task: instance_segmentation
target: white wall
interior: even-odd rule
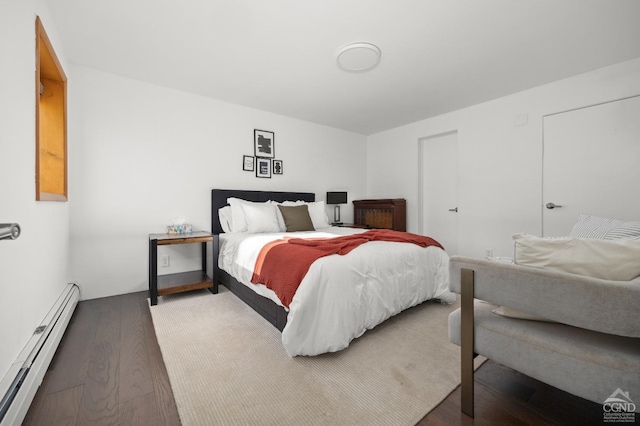
[[[0,4],[0,126],[0,146],[2,163],[0,167],[0,223],[15,222],[20,224],[23,233],[17,240],[0,240],[0,379],[4,375],[55,301],[68,281],[69,204],[60,202],[35,202],[35,17],[39,15],[64,69],[68,69],[62,47],[57,41],[55,25],[48,17],[48,10],[38,2],[26,0],[2,0]]]
[[[312,191],[322,200],[326,190],[348,190],[350,200],[366,197],[405,197],[408,202],[408,230],[417,231],[418,139],[453,130],[458,130],[460,183],[459,244],[461,254],[483,257],[485,247],[493,247],[495,255],[509,255],[513,231],[540,234],[542,115],[640,93],[640,59],[564,80],[473,107],[370,136],[363,136],[180,92],[68,64],[45,5],[35,0],[2,0],[0,7],[0,131],[3,164],[0,170],[0,222],[20,222],[24,234],[16,241],[0,241],[0,377],[17,355],[68,280],[78,281],[85,299],[147,289],[147,237],[149,232],[161,232],[173,216],[185,216],[196,228],[210,229],[210,188]],[[68,203],[35,202],[34,21],[39,13],[69,78],[69,199]],[[253,128],[275,131],[275,155],[284,162],[284,175],[262,180],[241,170],[242,154],[252,154]],[[165,273],[197,264],[192,252],[176,251],[176,261]],[[514,117],[527,113],[528,126],[514,127]],[[352,217],[351,205],[343,210],[343,218]]]
[[[367,142],[367,196],[372,198],[383,197],[406,197],[408,230],[416,233],[418,229],[418,139],[425,137],[458,130],[458,170],[459,194],[458,233],[459,237],[458,254],[484,258],[486,248],[492,248],[495,256],[510,256],[512,248],[511,235],[517,231],[540,235],[542,216],[542,117],[548,114],[640,94],[640,59],[636,59],[478,105],[369,136]],[[520,115],[528,115],[528,125],[515,127],[514,120]],[[567,173],[571,173],[571,165],[567,164]],[[576,149],[580,148],[580,141],[576,141]]]
[[[72,76],[74,83],[69,102],[70,134],[73,144],[70,181],[71,205],[71,276],[81,286],[83,299],[147,290],[148,233],[163,232],[174,216],[184,217],[197,229],[210,230],[210,189],[215,188],[299,191],[315,192],[318,200],[323,200],[327,190],[347,190],[350,199],[361,198],[366,194],[366,140],[364,136],[161,87],[74,65]],[[253,129],[275,131],[275,158],[283,160],[284,174],[267,179],[256,178],[254,173],[242,170],[242,155],[253,155]],[[170,249],[171,268],[159,268],[159,274],[198,268],[200,260],[197,244]],[[353,215],[351,207],[344,209],[345,218]]]

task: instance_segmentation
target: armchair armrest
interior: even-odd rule
[[[520,310],[566,324],[605,333],[630,337],[640,337],[640,277],[630,281],[611,281],[565,273],[458,256],[452,256],[450,263],[450,291],[461,293],[461,274],[463,269],[474,271],[474,297],[497,305],[501,305]]]

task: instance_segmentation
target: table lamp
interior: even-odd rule
[[[340,220],[340,204],[347,204],[347,192],[327,192],[326,197],[326,203],[331,205],[335,205],[334,210],[334,222],[330,225],[340,225],[344,224]]]

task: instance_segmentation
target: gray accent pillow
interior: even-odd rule
[[[287,232],[304,231],[315,231],[309,212],[307,205],[291,206],[286,206],[278,205],[279,208],[285,223]]]

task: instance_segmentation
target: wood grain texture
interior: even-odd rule
[[[156,338],[147,302],[148,292],[141,292],[132,294],[80,302],[50,367],[22,425],[80,425],[91,424],[180,426],[180,422],[164,362]],[[460,408],[460,387],[417,424],[421,425],[537,425],[541,424],[580,425],[602,424],[602,408],[600,404],[593,403],[566,393],[489,360],[475,372],[475,420],[462,414]],[[123,379],[123,368],[134,372],[135,380]]]
[[[61,201],[67,201],[67,148],[66,129],[67,81],[65,74],[39,17],[36,17],[36,24],[36,135],[36,200],[44,201],[48,200]]]
[[[78,304],[49,369],[47,374],[50,378],[48,393],[53,393],[76,386],[84,384],[86,378],[88,366],[92,350],[92,345],[86,343],[94,341],[98,324],[99,310],[97,301],[92,300]]]
[[[543,425],[551,424],[560,425],[596,425],[602,423],[602,406],[562,391],[508,368],[488,360],[475,373],[475,418],[471,418],[461,412],[461,391],[459,387],[438,406],[419,422],[418,426],[435,425]]]
[[[121,404],[119,412],[120,417],[119,418],[118,425],[127,426],[138,426],[159,425],[159,417],[153,393],[148,393],[127,401]]]
[[[149,363],[144,333],[143,316],[138,298],[134,294],[122,295],[120,346],[120,363],[119,402],[124,402],[152,392],[153,386],[150,374]]]
[[[209,288],[213,287],[213,280],[207,276],[206,271],[188,271],[186,272],[176,273],[158,276],[157,280],[158,296],[162,295],[173,294],[188,291]]]
[[[402,199],[371,199],[367,200],[353,200],[354,210],[354,224],[360,226],[371,228],[377,228],[392,229],[400,231],[406,231],[406,200]]]
[[[47,395],[44,399],[41,407],[37,415],[33,420],[32,424],[45,426],[48,425],[67,425],[72,426],[76,424],[78,410],[83,391],[82,386],[77,386],[65,390]]]
[[[146,291],[124,295],[80,302],[77,307],[51,364],[25,418],[23,425],[154,425],[181,426],[168,377],[157,342],[149,311]]]
[[[121,321],[121,298],[110,297],[105,303],[104,309],[100,309],[97,330],[89,362],[86,380],[79,412],[79,424],[103,425],[112,424],[117,424],[118,414],[118,407]]]

